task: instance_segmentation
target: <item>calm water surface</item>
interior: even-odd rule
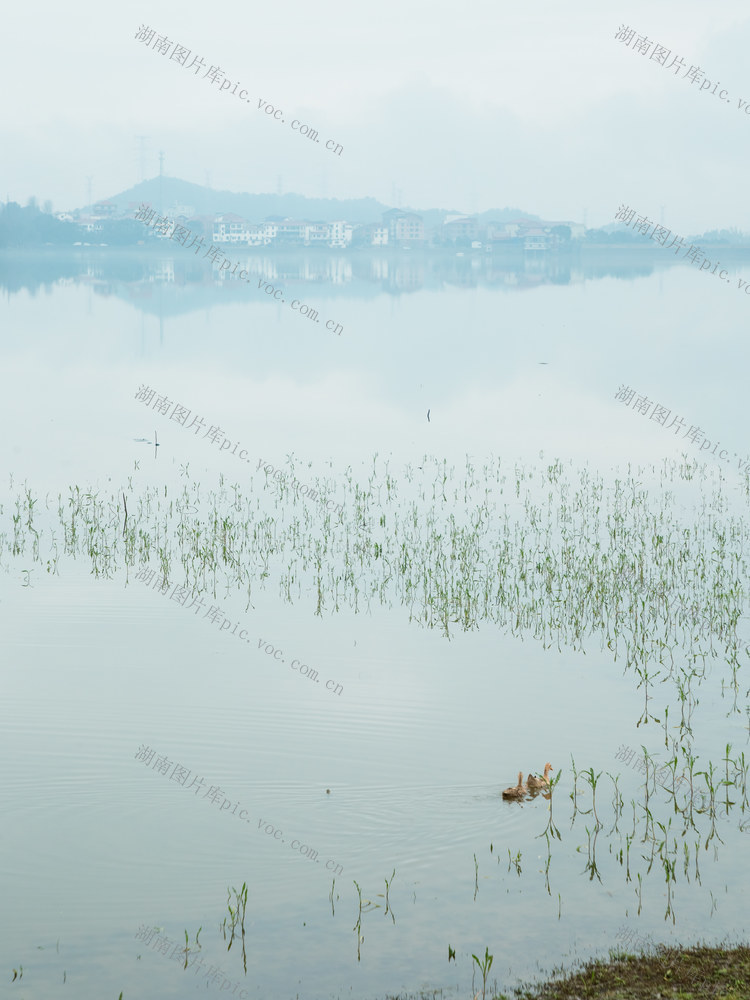
[[[97,578],[86,559],[61,555],[54,573],[31,550],[12,552],[16,497],[32,490],[45,548],[72,487],[113,497],[113,534],[120,531],[114,498],[157,487],[171,497],[198,482],[203,494],[233,485],[276,518],[278,510],[258,461],[284,469],[291,454],[300,482],[326,478],[345,525],[353,518],[349,478],[367,488],[376,452],[405,499],[428,454],[459,470],[500,456],[509,479],[491,490],[497,510],[524,520],[513,469],[545,468],[557,458],[572,472],[586,466],[612,489],[631,472],[657,501],[651,463],[700,458],[707,466],[700,479],[675,481],[673,492],[689,525],[720,489],[727,516],[746,522],[748,441],[744,410],[748,299],[734,288],[652,256],[620,265],[604,258],[570,266],[503,265],[480,258],[255,257],[257,272],[344,325],[341,337],[177,257],[160,260],[92,253],[75,258],[2,261],[5,434],[0,445],[2,676],[0,874],[3,976],[24,967],[12,988],[24,998],[130,996],[180,997],[197,990],[260,997],[378,997],[422,988],[464,997],[472,987],[472,954],[494,953],[492,976],[503,989],[564,961],[608,952],[621,926],[678,943],[746,933],[747,839],[739,809],[716,821],[717,837],[696,849],[663,789],[650,806],[678,843],[673,882],[641,836],[630,847],[631,878],[618,857],[644,794],[642,775],[615,755],[626,746],[669,759],[664,734],[679,739],[680,701],[671,682],[650,688],[652,719],[640,727],[644,690],[600,636],[588,636],[581,649],[547,644],[487,621],[447,637],[412,620],[399,601],[317,614],[308,579],[292,604],[280,598],[274,573],[247,596],[228,586],[204,593],[201,609],[184,607],[125,569]],[[695,692],[692,751],[719,768],[728,742],[738,756],[748,743],[746,659],[741,663],[735,712],[724,646],[718,645]],[[669,408],[730,456],[721,461],[614,398],[621,384]],[[550,813],[548,801],[502,802],[499,791],[548,760],[562,773]],[[170,960],[136,934],[155,927],[174,945],[200,932],[200,973]],[[615,830],[614,783],[603,773],[595,800],[603,828],[593,835],[592,790],[578,776],[578,813],[574,815],[572,765],[617,776],[624,805]],[[246,882],[245,949],[221,936],[229,888]],[[145,385],[204,420],[199,435],[134,398]],[[143,747],[191,771],[184,786],[136,758]],[[205,437],[212,426],[249,455],[244,462]],[[242,641],[206,616],[213,606],[248,636]],[[320,684],[290,668],[295,659],[317,670]],[[691,651],[673,649],[674,661],[687,670]],[[739,260],[731,273],[747,278],[749,269]]]

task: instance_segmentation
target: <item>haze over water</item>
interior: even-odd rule
[[[748,682],[748,438],[745,400],[749,259],[741,248],[705,248],[729,273],[724,282],[660,248],[542,252],[299,249],[236,251],[252,273],[343,325],[340,337],[178,247],[5,247],[0,254],[4,434],[0,442],[0,757],[5,763],[0,803],[1,978],[20,998],[182,997],[196,990],[260,997],[470,996],[481,987],[471,955],[495,955],[487,995],[615,947],[620,929],[678,944],[746,936]],[[44,7],[16,13],[19,37],[34,41],[33,69],[3,113],[3,178],[10,202],[49,198],[60,212],[122,192],[157,171],[163,148],[167,174],[220,190],[368,199],[415,211],[504,209],[604,227],[625,203],[683,233],[750,227],[739,199],[746,127],[741,108],[747,22],[738,5],[636,7],[616,17],[582,1],[569,10],[506,11],[481,3],[461,14],[448,4],[382,10],[376,20],[334,3],[248,12],[231,3],[205,17],[157,3],[144,17],[264,98],[343,143],[339,158],[136,43],[132,12]],[[726,86],[733,102],[722,102],[613,39],[622,16]],[[500,792],[552,762],[554,793],[509,803]],[[8,32],[4,66],[17,74],[19,45]],[[683,782],[694,756],[692,814]],[[651,759],[671,780],[655,784]]]

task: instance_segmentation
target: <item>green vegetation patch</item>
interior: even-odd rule
[[[607,963],[599,960],[588,962],[580,971],[538,986],[517,988],[514,994],[523,1000],[642,1000],[661,997],[688,1000],[711,998],[718,1000],[743,1000],[750,997],[750,947],[745,945],[710,947],[701,945],[690,948],[673,948],[657,945],[651,954],[636,955],[613,952],[613,959]]]

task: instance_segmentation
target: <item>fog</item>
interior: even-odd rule
[[[159,172],[160,150],[164,173],[219,189],[292,192],[325,197],[375,197],[391,205],[472,212],[511,206],[549,218],[607,225],[622,202],[682,233],[732,226],[750,230],[750,211],[739,196],[748,149],[750,84],[744,71],[750,36],[746,5],[730,0],[718,7],[695,3],[629,4],[610,8],[585,0],[562,6],[543,0],[528,8],[487,0],[465,4],[417,1],[363,6],[328,0],[312,5],[287,1],[257,9],[232,1],[208,8],[157,1],[138,11],[77,0],[67,8],[45,1],[13,10],[13,27],[1,39],[6,96],[1,113],[0,196],[24,203],[29,196],[52,200],[56,212],[103,199]],[[679,75],[614,38],[623,23],[684,59]],[[143,24],[204,60],[199,74],[135,38]],[[243,102],[205,77],[213,65],[248,94]],[[310,124],[324,140],[312,143],[290,127],[292,119]],[[285,123],[258,108],[259,100],[281,109]],[[697,65],[705,76],[692,84],[684,74]],[[339,155],[324,146],[328,137],[344,149]]]

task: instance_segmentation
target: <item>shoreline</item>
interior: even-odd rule
[[[451,258],[457,256],[487,258],[565,259],[587,254],[599,255],[603,252],[632,253],[668,259],[662,248],[647,244],[597,243],[583,243],[547,250],[526,250],[518,244],[479,249],[466,247],[405,247],[387,246],[332,248],[324,246],[285,245],[255,246],[217,243],[211,245],[247,255],[277,255],[306,253],[336,256],[363,255],[382,256],[395,255]],[[173,242],[165,239],[164,245],[87,243],[73,244],[49,244],[0,247],[0,256],[24,253],[35,256],[42,254],[74,254],[99,250],[118,253],[152,254],[159,256],[173,252]],[[750,245],[704,244],[714,252],[727,256],[735,254],[742,256],[750,255]],[[681,262],[673,255],[676,263]]]
[[[633,953],[621,948],[610,949],[610,961],[598,959],[583,963],[577,971],[570,971],[541,983],[526,984],[513,990],[513,996],[519,1000],[639,1000],[652,1000],[656,997],[678,997],[682,1000],[713,998],[724,1000],[747,1000],[750,996],[750,946],[745,943],[727,943],[711,946],[700,944],[685,948],[674,948],[656,944],[651,950]],[[498,1000],[510,1000],[507,994],[488,992],[486,996]]]

